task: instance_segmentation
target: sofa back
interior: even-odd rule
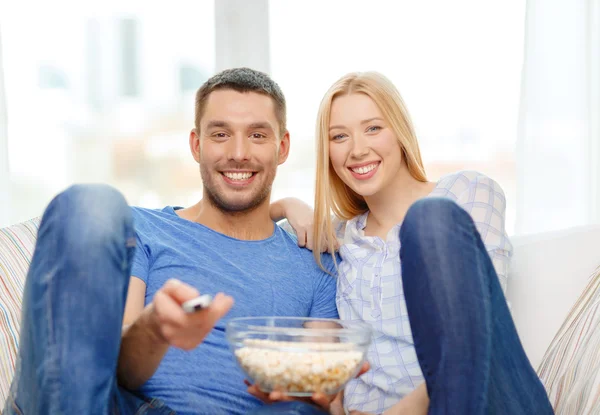
[[[600,264],[600,226],[575,228],[565,231],[514,238],[515,251],[509,275],[507,295],[521,340],[534,367],[538,367],[547,348],[573,305],[588,282],[588,278]],[[25,278],[31,259],[39,226],[39,217],[29,221],[0,230],[0,409],[5,402],[13,375],[17,352],[21,304]],[[578,412],[565,411],[560,414],[573,414]]]
[[[589,278],[600,264],[600,226],[585,226],[565,230],[512,238],[514,253],[509,272],[507,297],[511,305],[513,317],[522,343],[533,366],[537,369],[549,345],[574,304],[588,283]]]

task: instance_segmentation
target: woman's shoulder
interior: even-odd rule
[[[437,193],[441,196],[448,196],[454,199],[459,199],[461,195],[477,193],[492,193],[504,199],[504,193],[500,185],[492,178],[480,172],[472,170],[465,170],[452,173],[442,176],[438,181],[433,193]]]

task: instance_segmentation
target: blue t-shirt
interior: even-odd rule
[[[132,208],[137,238],[137,246],[131,273],[146,283],[146,305],[150,302],[158,289],[170,278],[176,278],[197,288],[201,293],[214,295],[219,291],[234,297],[235,305],[197,348],[189,352],[171,347],[152,378],[141,388],[141,392],[150,397],[160,399],[179,414],[244,414],[261,403],[246,392],[243,373],[234,358],[225,336],[225,325],[231,318],[250,316],[300,316],[338,318],[335,301],[336,282],[334,277],[322,271],[316,264],[310,251],[299,248],[292,236],[277,226],[270,238],[257,241],[238,240],[219,233],[203,225],[180,218],[171,206],[160,210]],[[330,256],[323,255],[324,264],[329,270],[333,270],[333,262]]]

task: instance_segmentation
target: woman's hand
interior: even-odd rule
[[[313,234],[314,226],[314,211],[308,204],[296,198],[285,198],[272,203],[270,215],[273,220],[278,220],[286,218],[296,234],[298,242],[298,246],[307,248],[311,250],[318,249],[320,253],[328,250],[328,242],[326,237],[324,236],[317,247],[314,246]],[[339,246],[336,239],[334,246],[336,250]]]
[[[310,398],[306,398],[289,396],[283,392],[279,391],[274,391],[269,393],[261,391],[257,385],[253,385],[245,379],[244,383],[248,386],[248,392],[266,404],[271,404],[283,401],[293,401],[291,400],[302,401],[317,406],[323,410],[335,415],[339,414],[342,404],[343,390],[334,395],[327,395],[323,393],[314,393]],[[370,368],[369,362],[365,362],[356,376],[356,378],[367,372]],[[343,408],[340,414],[344,413]]]
[[[266,404],[273,404],[278,402],[293,401],[301,401],[318,407],[326,412],[330,412],[330,410],[333,406],[332,402],[336,400],[338,395],[326,395],[322,393],[316,393],[309,397],[295,397],[289,396],[283,392],[275,391],[269,393],[261,391],[257,385],[253,385],[245,379],[244,383],[248,386],[248,392],[252,395]]]

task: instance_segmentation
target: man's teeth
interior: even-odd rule
[[[245,180],[249,179],[252,175],[254,173],[250,172],[224,172],[223,174],[228,178],[232,180]]]
[[[365,174],[371,171],[377,167],[378,163],[374,163],[366,166],[362,166],[357,168],[352,168],[351,170],[359,174]]]

